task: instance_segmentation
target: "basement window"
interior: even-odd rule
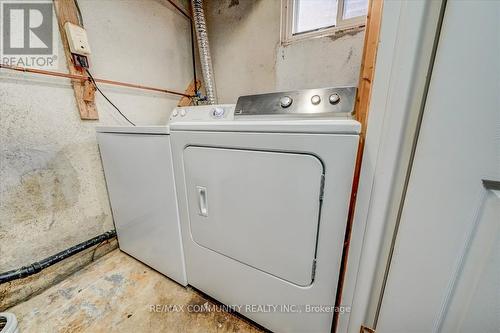
[[[282,0],[282,43],[288,43],[309,38],[332,35],[338,32],[365,26],[366,17],[368,6],[368,0]]]

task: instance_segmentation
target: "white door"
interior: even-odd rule
[[[199,245],[252,267],[300,286],[307,286],[312,283],[320,209],[320,194],[322,186],[323,168],[321,161],[313,155],[303,154],[189,146],[184,151],[184,163],[189,211],[189,224],[192,239]]]
[[[500,181],[500,1],[448,1],[445,14],[411,173],[377,325],[377,332],[500,332],[500,184],[493,181]],[[482,182],[485,178],[494,182]]]

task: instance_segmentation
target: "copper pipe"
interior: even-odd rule
[[[169,94],[173,94],[188,97],[195,97],[193,96],[182,93],[169,90],[165,89],[146,86],[135,84],[122,82],[103,79],[95,78],[95,81],[101,83],[105,84],[121,86],[140,89],[167,93]]]
[[[32,73],[51,76],[61,77],[84,81],[88,80],[88,77],[85,77],[80,75],[76,75],[57,72],[38,69],[27,68],[15,66],[0,64],[0,68],[2,68],[16,71]]]
[[[58,77],[62,77],[74,80],[86,81],[90,81],[89,77],[81,75],[77,75],[45,70],[28,68],[0,64],[0,68],[23,72]],[[110,85],[121,86],[145,90],[160,92],[187,97],[194,97],[194,96],[170,90],[135,84],[122,82],[103,79],[95,78],[95,81],[101,83]]]

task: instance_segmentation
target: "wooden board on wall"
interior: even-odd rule
[[[58,21],[59,29],[67,63],[69,72],[71,74],[76,75],[87,76],[84,70],[74,65],[65,32],[64,25],[67,22],[79,25],[77,10],[74,0],[54,0],[54,5]],[[93,92],[95,88],[87,83],[77,80],[73,80],[72,84],[79,113],[81,119],[90,120],[95,120],[99,119],[95,103],[94,94]]]
[[[192,98],[183,96],[179,101],[178,106],[178,107],[182,107],[189,106],[192,104],[193,100]],[[195,89],[194,82],[192,81],[187,88],[184,93],[191,96],[195,94]],[[201,87],[201,81],[199,80],[198,79],[196,84],[198,92]]]
[[[374,75],[375,65],[379,39],[383,0],[371,0],[369,6],[365,35],[364,45],[362,57],[356,102],[355,107],[355,114],[356,118],[362,125],[361,135],[364,138],[366,134],[368,114],[368,109],[372,90],[371,88]]]

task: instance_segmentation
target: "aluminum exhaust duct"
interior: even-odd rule
[[[195,31],[196,31],[197,41],[199,51],[201,67],[204,81],[207,98],[209,104],[217,104],[217,98],[215,82],[210,52],[208,37],[206,23],[203,6],[203,0],[191,0]]]

